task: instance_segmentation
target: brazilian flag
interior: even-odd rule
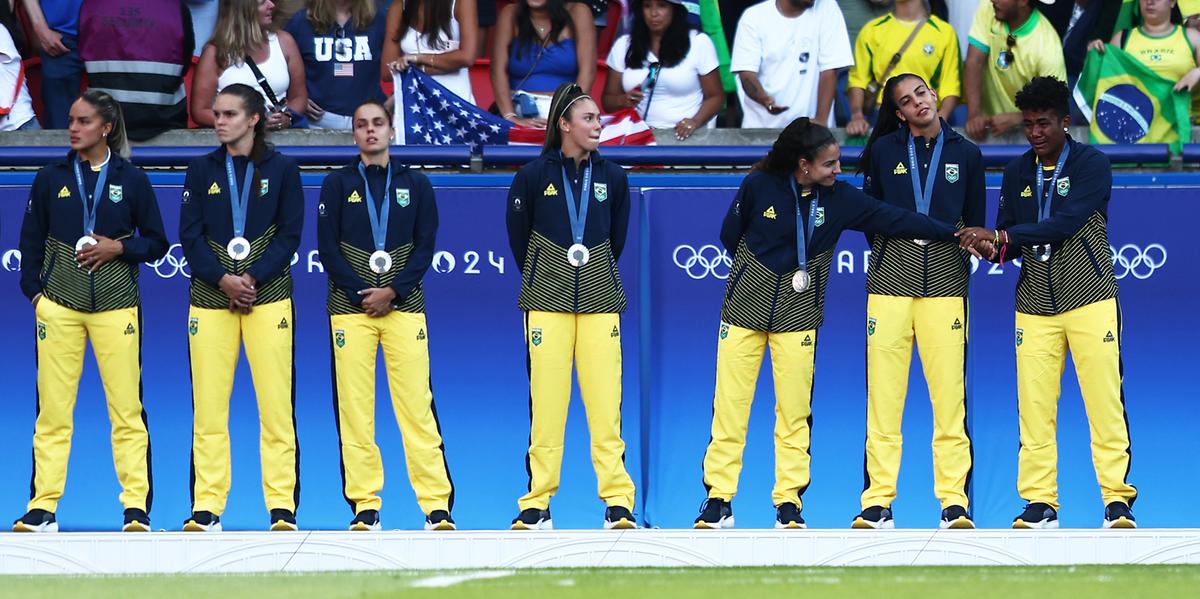
[[[1181,153],[1184,140],[1190,140],[1189,106],[1191,101],[1190,93],[1173,91],[1176,82],[1161,77],[1135,58],[1118,47],[1108,44],[1104,53],[1090,49],[1074,93],[1076,103],[1090,122],[1089,141],[1094,144],[1168,143],[1175,154]]]

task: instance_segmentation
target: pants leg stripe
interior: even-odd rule
[[[142,421],[147,433],[146,470],[148,489],[147,493],[145,510],[148,515],[151,511],[153,500],[153,486],[152,449],[148,420],[144,402],[144,380],[142,374],[143,357],[142,352],[144,339],[143,314],[139,305],[136,309],[139,335],[138,340],[138,395]]]
[[[340,416],[340,404],[337,380],[336,353],[333,337],[334,333],[332,320],[329,320],[330,367],[331,377],[333,411],[335,420],[335,427],[338,437],[339,470],[342,484],[343,497],[353,512],[357,514],[357,505],[346,493],[346,479],[345,458],[342,450],[343,444]]]
[[[29,486],[30,490],[30,502],[37,496],[36,487],[37,462],[36,457],[36,448],[31,446],[31,474]],[[38,337],[36,325],[36,315],[33,339],[34,346],[35,374],[40,366],[37,345]],[[35,422],[40,414],[41,406],[40,390],[35,380]]]
[[[185,328],[184,337],[184,343],[187,350],[187,355],[189,370],[189,389],[192,411],[192,440],[189,444],[191,448],[189,462],[189,503],[192,507],[192,511],[195,511],[196,464],[195,447],[195,415],[196,411],[194,374],[192,366],[191,351],[191,345],[190,341],[187,337],[190,333]]]
[[[1124,382],[1124,369],[1122,353],[1123,333],[1123,316],[1119,299],[1115,299],[1115,304],[1117,323],[1118,367],[1120,382],[1120,400],[1122,408],[1122,416],[1125,426],[1127,443],[1126,453],[1128,457],[1126,469],[1121,480],[1128,485],[1128,477],[1132,463],[1132,437],[1130,431],[1125,399]],[[1128,502],[1131,508],[1137,497],[1136,493]],[[1136,491],[1136,486],[1130,485]]]
[[[970,463],[964,482],[963,494],[967,499],[970,505],[974,506],[974,498],[972,494],[972,486],[974,467],[974,444],[971,436],[970,419],[971,402],[970,395],[970,386],[968,377],[970,370],[968,366],[969,362],[970,324],[970,314],[969,297],[963,297],[964,324],[964,340],[962,357],[963,371],[963,395],[964,401],[963,408],[964,412],[963,425],[968,444],[968,456]]]
[[[293,493],[293,507],[296,512],[299,508],[301,487],[300,474],[300,448],[296,417],[296,370],[295,333],[296,329],[295,308],[295,302],[290,302],[290,321],[292,325],[289,329],[291,340],[291,419],[293,430],[295,481]]]
[[[438,448],[442,456],[443,464],[450,487],[450,492],[448,500],[448,510],[452,511],[455,500],[455,488],[448,463],[445,450],[445,443],[436,406],[436,402],[432,393],[432,375],[430,375],[429,384],[431,399],[430,407],[437,432],[441,441]]]
[[[526,352],[526,357],[527,377],[529,384],[528,407],[530,430],[527,445],[527,450],[525,464],[527,475],[527,493],[532,491],[533,474],[532,472],[531,457],[529,452],[532,448],[533,418],[532,375],[532,363],[531,352],[529,346],[529,314],[527,310],[524,314],[524,333],[523,342]]]
[[[813,392],[815,388],[816,361],[816,355],[819,345],[819,331],[813,330],[813,364],[811,369],[812,373],[812,381],[809,387],[809,394],[807,399],[809,407],[809,415],[807,419],[808,431],[809,437],[806,452],[809,458],[809,473],[808,482],[797,490],[797,499],[802,503],[803,496],[807,489],[811,483],[811,469],[813,416],[812,412],[813,396]],[[773,354],[771,359],[774,360]]]

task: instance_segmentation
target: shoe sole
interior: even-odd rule
[[[436,524],[426,523],[423,528],[428,531],[450,531],[458,529],[455,524],[451,522],[447,522],[443,521]]]
[[[182,530],[185,532],[221,532],[222,528],[220,522],[207,526],[202,525],[193,521],[189,521],[184,524]]]
[[[553,530],[552,520],[544,520],[532,525],[519,521],[512,523],[511,530],[529,531],[532,530]]]
[[[31,526],[19,521],[13,524],[13,532],[20,533],[58,533],[58,526],[57,522],[53,522],[46,524],[35,526]]]
[[[805,529],[807,528],[806,524],[795,522],[784,523],[778,521],[774,524],[775,529]]]
[[[1116,520],[1105,520],[1104,524],[1104,528],[1109,529],[1133,529],[1137,528],[1136,522],[1124,517],[1120,517]]]
[[[353,523],[349,528],[350,531],[361,532],[378,532],[382,530],[381,524],[377,523],[373,525],[359,522],[361,523]]]
[[[888,520],[880,522],[874,522],[866,520],[861,517],[857,517],[852,523],[851,528],[861,530],[894,529],[895,525],[893,520]]]
[[[296,524],[287,522],[282,520],[280,520],[271,524],[270,530],[274,532],[293,532],[298,531],[298,527]]]
[[[604,529],[609,530],[625,530],[636,529],[637,527],[636,523],[622,517],[621,519],[615,522],[607,521],[604,522]]]
[[[939,525],[941,529],[954,529],[958,530],[967,529],[974,529],[975,527],[973,521],[966,517],[959,517],[952,521],[941,521]]]
[[[125,532],[150,532],[150,525],[140,522],[135,521],[124,524],[122,531]]]
[[[723,529],[731,529],[735,527],[734,516],[722,517],[718,522],[714,523],[703,521],[696,521],[694,524],[694,529],[714,530]]]
[[[1035,530],[1046,529],[1055,529],[1059,528],[1059,524],[1058,520],[1033,522],[1034,523],[1027,522],[1019,519],[1014,521],[1012,528],[1015,529],[1031,529]]]

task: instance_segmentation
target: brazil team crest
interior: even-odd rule
[[[535,346],[539,346],[542,342],[542,328],[533,328],[531,331],[531,343]]]
[[[269,179],[260,179],[260,190],[259,194],[261,198],[262,197],[267,195],[269,190]]]
[[[593,183],[593,192],[598,202],[603,202],[607,200],[607,185],[603,183]]]
[[[868,336],[872,336],[876,330],[877,320],[873,317],[868,319],[867,328]]]
[[[945,180],[949,183],[954,183],[958,181],[960,174],[959,165],[956,163],[946,163],[944,169]]]
[[[1018,348],[1023,344],[1023,329],[1017,328],[1015,332],[1015,343]]]
[[[37,335],[39,340],[45,340],[47,336],[46,327],[45,323],[41,322],[37,322]]]
[[[824,207],[818,206],[815,213],[814,223],[813,227],[818,227],[824,224],[826,215]]]
[[[1057,192],[1059,195],[1064,197],[1068,195],[1070,188],[1070,177],[1064,177],[1057,181]]]
[[[339,348],[343,348],[346,342],[344,330],[335,330],[334,335],[335,345]]]
[[[194,336],[198,333],[198,317],[189,317],[188,331],[189,335]]]
[[[119,185],[109,185],[109,199],[114,203],[118,203],[122,201],[123,197],[123,186]]]
[[[727,338],[729,333],[729,325],[722,322],[720,326],[719,338],[723,340]]]
[[[397,204],[401,207],[406,207],[410,205],[411,201],[411,196],[409,188],[401,188],[396,190],[396,198]]]

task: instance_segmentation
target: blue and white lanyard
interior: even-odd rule
[[[570,179],[568,178],[565,166],[562,166],[562,178],[567,204],[568,213],[574,241],[575,244],[583,244],[587,215],[591,194],[591,166],[590,158],[583,170],[582,201],[577,208]]]
[[[229,191],[232,213],[234,234],[235,238],[244,236],[245,224],[250,198],[252,182],[252,174],[251,165],[247,164],[246,172],[243,180],[244,182],[240,196],[236,193],[237,187],[233,161],[233,157],[227,154],[225,162],[229,187]]]
[[[794,177],[789,177],[792,191],[796,202],[796,225],[797,247],[797,259],[800,271],[807,271],[807,243],[812,237],[815,225],[819,196],[814,189],[813,196],[810,202],[809,214],[807,226],[803,223],[799,191]]]
[[[392,184],[392,170],[389,162],[383,192],[384,196],[381,211],[377,210],[375,200],[371,191],[364,166],[360,161],[358,169],[363,180],[372,234],[376,250],[382,252],[385,248],[390,212],[390,204],[388,197]]]
[[[85,235],[92,235],[94,231],[97,213],[97,206],[107,180],[108,166],[108,158],[99,170],[93,192],[90,196],[86,193],[79,161],[73,161],[74,171],[83,211],[83,226]]]
[[[1044,191],[1044,179],[1040,161],[1039,159],[1038,163],[1039,169],[1036,179],[1037,195],[1039,203],[1039,214],[1038,223],[1047,220],[1050,216],[1052,202],[1051,197],[1047,197]],[[1070,152],[1070,146],[1065,144],[1059,157],[1054,171],[1052,177],[1049,193],[1052,197],[1053,190],[1057,187],[1057,181],[1063,169]]]
[[[934,187],[936,180],[936,173],[939,167],[943,146],[944,130],[937,135],[932,155],[926,175],[924,188],[922,189],[920,180],[914,140],[912,136],[908,136],[908,153],[910,166],[909,171],[917,211],[921,214],[928,215],[932,200]]]

